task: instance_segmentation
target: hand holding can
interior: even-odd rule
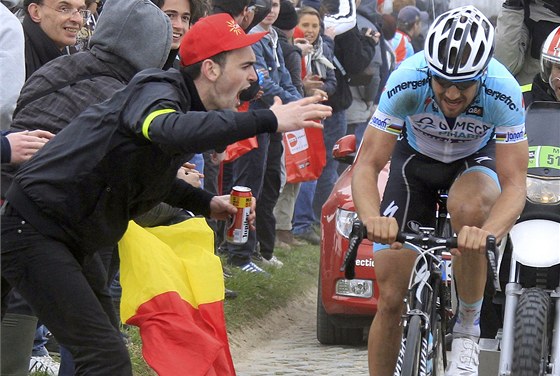
[[[230,195],[230,203],[237,208],[237,213],[229,219],[227,224],[226,239],[227,242],[233,244],[245,244],[248,240],[250,224],[249,221],[252,205],[252,196],[251,189],[247,187],[234,186]]]

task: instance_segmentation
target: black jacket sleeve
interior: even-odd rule
[[[199,214],[209,218],[210,215],[210,202],[214,196],[210,193],[202,189],[194,187],[191,185],[180,179],[176,179],[169,195],[163,201],[172,206],[182,208],[190,211],[195,214]]]
[[[10,163],[11,157],[11,147],[8,139],[6,136],[11,132],[4,131],[1,135],[1,162],[2,164],[6,163]]]

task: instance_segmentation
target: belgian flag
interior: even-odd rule
[[[224,285],[221,261],[214,253],[213,231],[209,228],[204,218],[195,217],[175,225],[150,228],[143,228],[131,221],[125,235],[119,243],[119,250],[121,262],[120,279],[123,293],[121,300],[121,318],[123,322],[139,327],[143,345],[142,352],[147,363],[161,376],[193,375],[210,376],[214,375],[227,376],[235,374],[228,342],[223,306],[224,296]]]

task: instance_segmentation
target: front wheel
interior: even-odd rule
[[[517,306],[514,331],[515,335],[513,355],[512,376],[540,376],[547,374],[547,368],[550,340],[549,340],[551,317],[551,302],[549,294],[541,289],[537,288],[531,288],[524,291],[520,298]]]
[[[432,341],[432,349],[428,348],[431,353],[428,358],[429,363],[431,358],[431,367],[432,371],[431,375],[436,376],[444,376],[445,369],[446,365],[446,357],[444,357],[445,337],[445,331],[443,328],[442,321],[437,319],[435,330],[432,331],[433,338]]]
[[[422,321],[421,317],[417,315],[413,315],[408,322],[407,329],[406,339],[402,365],[401,376],[418,376],[420,368],[420,359],[422,343]]]

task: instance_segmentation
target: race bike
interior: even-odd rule
[[[525,376],[560,375],[560,115],[560,103],[552,102],[535,102],[527,109],[526,128],[529,144],[529,165],[527,177],[527,194],[525,207],[519,219],[510,232],[510,236],[513,246],[508,281],[505,288],[505,305],[503,309],[503,327],[500,345],[499,376]]]
[[[398,233],[397,240],[417,252],[417,258],[410,275],[408,292],[404,300],[405,312],[401,319],[403,330],[400,349],[393,376],[443,376],[447,362],[446,355],[447,318],[451,317],[450,304],[451,293],[449,283],[451,279],[449,265],[446,261],[450,259],[450,248],[457,248],[457,238],[452,234],[447,209],[447,191],[439,191],[439,197],[435,228],[420,227],[417,233]],[[354,220],[349,238],[349,246],[340,270],[348,280],[353,280],[358,245],[367,235],[365,228],[360,220]],[[487,255],[496,253],[496,242],[492,235],[487,240]]]

